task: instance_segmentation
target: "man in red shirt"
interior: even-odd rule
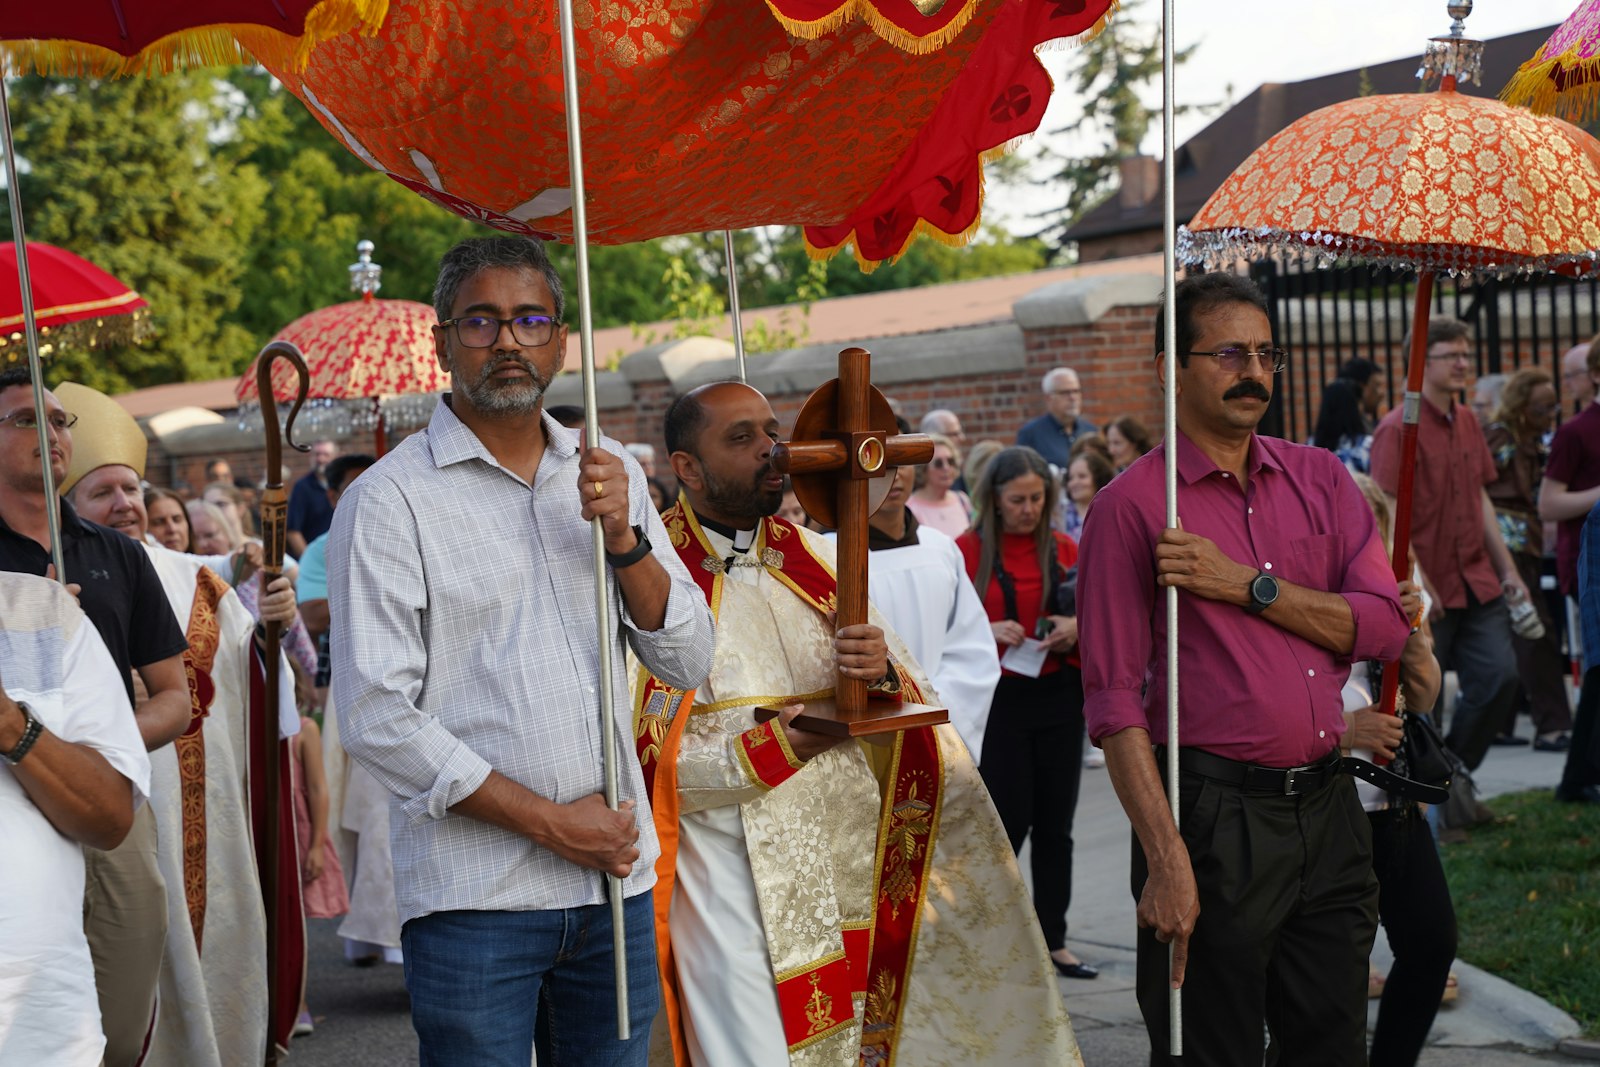
[[[1169,1050],[1167,942],[1174,944],[1172,982],[1185,990],[1183,1064],[1226,1067],[1263,1061],[1263,1023],[1283,1061],[1303,1067],[1365,1062],[1367,957],[1378,921],[1370,830],[1351,782],[1335,773],[1343,725],[1341,691],[1352,660],[1397,658],[1410,631],[1374,520],[1353,480],[1332,453],[1256,435],[1286,353],[1275,347],[1261,292],[1244,278],[1208,273],[1186,279],[1176,290],[1178,356],[1174,367],[1158,353],[1158,373],[1177,387],[1178,434],[1132,465],[1095,498],[1080,545],[1078,598],[1087,723],[1135,831],[1132,883],[1138,896],[1137,989],[1156,1064],[1176,1063]],[[1167,754],[1150,740],[1166,738],[1166,585],[1179,587],[1181,828],[1174,824],[1157,767]],[[1165,528],[1164,448],[1177,448],[1181,529]]]
[[[1458,672],[1460,692],[1445,740],[1470,770],[1479,767],[1500,725],[1509,720],[1518,680],[1506,597],[1526,599],[1529,594],[1505,545],[1485,487],[1497,479],[1497,469],[1478,420],[1457,400],[1473,361],[1469,328],[1457,319],[1442,317],[1431,320],[1421,404],[1412,514],[1412,543],[1433,599],[1430,613],[1437,657],[1442,668]],[[1395,408],[1378,424],[1371,450],[1371,475],[1393,502],[1399,483],[1402,408]],[[1433,710],[1434,721],[1443,723],[1444,697],[1442,690]]]

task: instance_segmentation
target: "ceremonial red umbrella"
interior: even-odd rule
[[[1350,259],[1419,273],[1406,394],[1393,555],[1396,579],[1407,577],[1417,433],[1431,294],[1435,273],[1497,275],[1550,271],[1576,277],[1600,274],[1600,142],[1566,122],[1456,91],[1456,79],[1478,69],[1482,43],[1464,39],[1459,14],[1450,36],[1433,39],[1424,67],[1443,76],[1438,93],[1364,97],[1324,108],[1297,121],[1262,145],[1224,181],[1180,236],[1179,255],[1188,262],[1216,266],[1285,249],[1306,250],[1328,261]],[[1385,675],[1383,710],[1394,712],[1399,665],[1391,663]]]
[[[825,255],[851,244],[864,266],[898,256],[917,232],[959,243],[977,229],[982,192],[981,159],[1038,127],[1052,88],[1035,48],[1097,27],[1113,0],[1020,0],[950,3],[926,17],[908,0],[856,0],[844,5],[776,3],[780,19],[757,0],[689,0],[651,13],[598,4],[576,36],[591,240],[613,245],[673,234],[781,223],[804,224],[808,243]],[[319,47],[302,71],[268,61],[267,66],[362,160],[451,211],[507,231],[571,240],[573,192],[555,48],[556,4],[551,0],[394,0],[384,27],[371,37],[344,36]],[[485,52],[460,46],[468,38],[520,63],[517,78],[485,78]],[[796,41],[785,27],[810,35]]]
[[[303,354],[310,375],[309,406],[301,417],[302,436],[353,428],[373,428],[378,455],[386,450],[386,430],[425,420],[431,408],[425,398],[449,388],[449,376],[437,360],[432,331],[439,321],[433,307],[413,301],[376,299],[382,268],[371,261],[372,243],[364,240],[357,245],[359,260],[350,267],[352,288],[363,294],[361,299],[319,309],[294,320],[273,339],[294,344]],[[255,360],[235,387],[246,422],[260,411]],[[273,366],[273,392],[280,403],[293,399],[299,387],[296,370],[286,362]],[[405,396],[413,402],[393,402]]]
[[[1501,98],[1511,104],[1525,106],[1539,113],[1554,114],[1574,122],[1586,122],[1595,116],[1600,103],[1600,0],[1582,0],[1574,11],[1552,34],[1533,57],[1524,63],[1502,91]]]
[[[38,242],[27,243],[35,308],[34,312],[41,339],[48,346],[67,344],[91,348],[135,339],[148,317],[148,303],[134,290],[94,264],[66,250]],[[11,362],[24,357],[24,313],[16,246],[9,243],[0,246],[0,349]]]

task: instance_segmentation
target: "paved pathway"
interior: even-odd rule
[[[1128,889],[1129,829],[1104,770],[1087,770],[1075,830],[1075,893],[1071,916],[1073,950],[1103,969],[1097,981],[1059,980],[1089,1067],[1144,1067],[1149,1051],[1133,992],[1133,906]],[[401,969],[392,965],[359,970],[343,963],[332,921],[313,924],[310,1000],[319,1030],[295,1045],[290,1061],[296,1067],[360,1067],[417,1064]],[[1535,1067],[1542,1064],[1583,1064],[1552,1051],[1559,1040],[1577,1033],[1574,1021],[1538,998],[1464,963],[1457,966],[1462,988],[1460,1000],[1440,1013],[1421,1067]],[[1484,796],[1555,785],[1565,757],[1522,749],[1493,749],[1477,777]],[[1389,962],[1380,931],[1379,964]]]

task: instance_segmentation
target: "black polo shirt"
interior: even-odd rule
[[[121,532],[80,519],[66,499],[60,501],[63,556],[69,582],[80,584],[79,603],[105,642],[125,682],[130,703],[135,699],[130,670],[164,660],[188,650],[187,640],[176,619],[158,575],[142,546]],[[50,552],[32,538],[13,531],[0,518],[0,570],[44,576],[51,561]]]

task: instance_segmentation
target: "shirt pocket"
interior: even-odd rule
[[[1343,538],[1337,534],[1313,534],[1294,540],[1287,570],[1280,576],[1294,584],[1317,590],[1336,591],[1342,586],[1343,556]]]

